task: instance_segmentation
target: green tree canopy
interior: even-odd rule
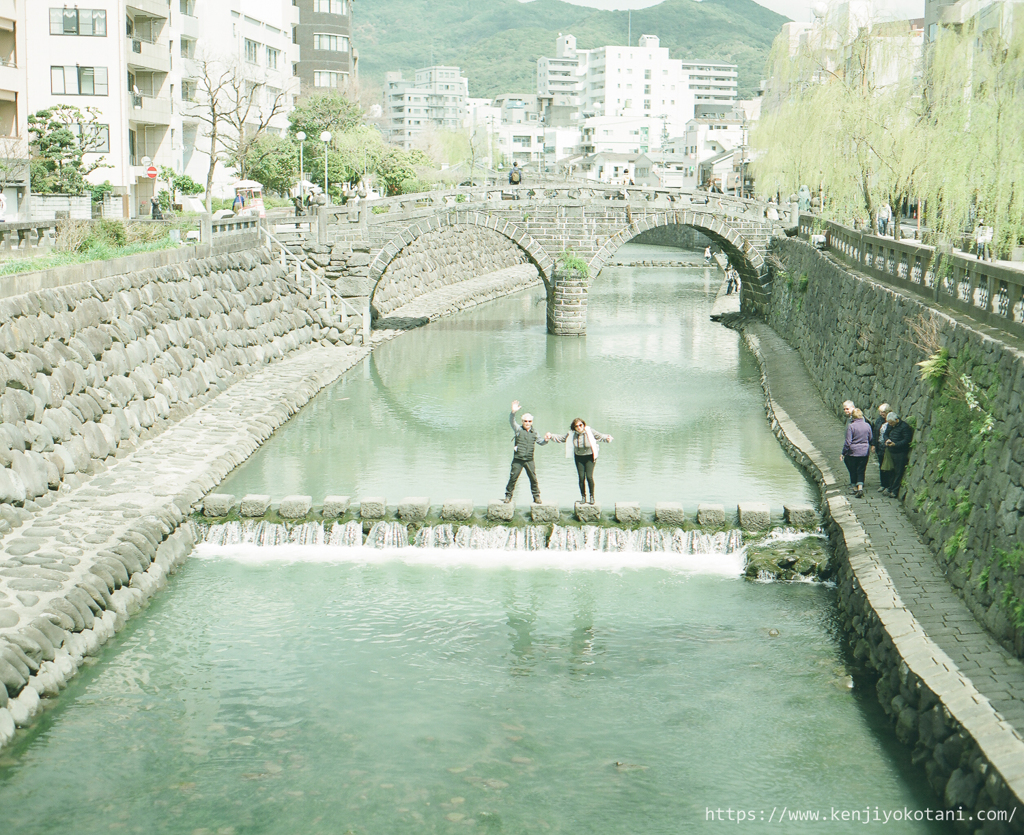
[[[84,111],[72,105],[60,104],[28,115],[31,154],[31,187],[36,193],[84,194],[88,186],[85,177],[99,168],[110,167],[102,156],[85,163],[85,154],[93,154],[108,143],[107,128],[99,123],[99,111],[89,106]]]
[[[357,129],[363,122],[363,112],[360,105],[339,92],[320,92],[311,94],[298,101],[289,115],[291,135],[303,130],[307,136],[307,141],[318,142],[322,132],[343,133]]]

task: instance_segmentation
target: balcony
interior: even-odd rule
[[[166,42],[153,43],[140,37],[136,36],[126,38],[126,58],[129,69],[135,71],[145,71],[165,73],[170,72],[170,58]]]
[[[178,16],[177,20],[182,36],[195,40],[199,37],[199,22],[197,17],[183,13]]]
[[[169,98],[160,98],[131,93],[132,109],[129,114],[130,122],[145,125],[170,125],[173,113],[173,105]]]
[[[126,5],[128,10],[140,13],[146,16],[164,20],[168,18],[169,11],[168,4],[159,0],[128,0]]]
[[[0,91],[7,91],[16,92],[20,90],[24,91],[25,82],[23,74],[18,69],[12,65],[0,65]]]

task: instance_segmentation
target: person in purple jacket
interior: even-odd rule
[[[864,497],[863,486],[867,461],[872,447],[873,432],[871,426],[864,418],[863,412],[857,408],[851,410],[851,418],[846,427],[845,441],[842,449],[841,458],[849,471],[853,495],[859,498]]]

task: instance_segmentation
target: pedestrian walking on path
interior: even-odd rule
[[[910,446],[913,436],[913,428],[899,417],[895,412],[891,411],[887,416],[888,429],[886,435],[885,445],[891,456],[893,468],[890,485],[887,490],[883,491],[883,495],[888,495],[894,498],[898,497],[902,479],[908,462]]]
[[[862,498],[864,494],[863,490],[865,471],[872,444],[872,429],[870,425],[865,419],[860,409],[854,408],[852,412],[852,418],[846,427],[845,439],[842,450],[841,459],[845,464],[848,470],[853,493],[857,498]]]
[[[545,440],[566,444],[566,457],[573,455],[578,475],[581,502],[595,504],[595,492],[594,471],[599,452],[598,442],[610,443],[613,439],[611,435],[606,435],[595,431],[581,418],[576,418],[571,422],[570,432],[560,435],[546,433]],[[589,500],[587,493],[589,487]]]
[[[522,471],[526,470],[530,483],[534,503],[541,503],[540,491],[534,463],[534,447],[549,443],[546,438],[538,439],[538,435],[533,426],[533,414],[523,413],[521,425],[516,420],[516,414],[520,407],[519,400],[514,400],[511,405],[509,421],[514,433],[514,453],[509,480],[506,487],[505,502],[511,502],[518,479]]]

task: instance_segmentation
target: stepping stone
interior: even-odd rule
[[[399,504],[397,512],[398,518],[405,523],[420,523],[425,520],[429,511],[430,501],[428,497],[410,497],[402,500]]]
[[[556,505],[541,503],[530,503],[532,521],[536,524],[543,524],[556,523],[560,517],[560,510]]]
[[[487,518],[492,521],[503,522],[512,521],[515,511],[515,505],[514,501],[507,502],[501,501],[493,501],[488,504]]]
[[[360,500],[360,518],[372,520],[382,519],[386,514],[386,499],[383,497],[367,497]]]
[[[210,494],[205,497],[203,504],[203,515],[207,517],[223,517],[230,513],[235,497],[231,494]]]
[[[655,519],[657,523],[668,526],[683,527],[685,523],[685,515],[682,505],[678,503],[657,503],[655,507]]]
[[[349,509],[351,505],[351,499],[347,496],[327,496],[324,500],[322,511],[323,518],[338,518],[344,515]]]
[[[788,525],[796,528],[809,529],[814,529],[819,527],[821,521],[819,515],[812,505],[788,505],[784,507],[785,519]]]
[[[749,531],[760,531],[767,530],[771,527],[770,508],[766,503],[740,503],[738,507],[739,523],[741,529]]]
[[[581,523],[588,524],[593,524],[600,521],[601,513],[601,509],[600,505],[581,502],[576,502],[574,506],[574,512],[576,517]]]
[[[703,503],[698,505],[697,518],[697,523],[703,527],[724,527],[726,523],[724,505],[718,504],[707,504]]]
[[[270,495],[248,494],[241,499],[240,510],[240,516],[248,518],[261,517],[266,514],[270,506]]]
[[[297,519],[306,517],[310,512],[312,504],[312,497],[308,495],[290,495],[281,500],[278,512],[282,519]]]
[[[464,521],[468,520],[472,517],[474,506],[472,500],[449,500],[442,505],[441,515],[441,519],[445,521]]]
[[[614,507],[615,509],[615,517],[617,522],[624,525],[640,524],[641,518],[640,503],[616,503]]]

